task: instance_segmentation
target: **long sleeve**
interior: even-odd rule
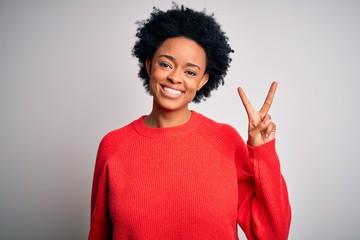
[[[280,163],[275,148],[275,140],[274,140],[263,145],[256,147],[244,144],[243,148],[247,148],[248,156],[248,162],[244,172],[244,165],[237,164],[238,170],[239,201],[238,216],[238,221],[245,233],[248,239],[265,239],[284,240],[288,238],[291,218],[291,212],[286,184],[280,170]]]
[[[106,149],[104,146],[104,142],[104,141],[100,144],[96,160],[93,181],[91,199],[91,221],[90,230],[88,238],[90,240],[97,240],[101,239],[104,240],[108,239],[112,239],[112,224],[111,222],[108,204],[108,171],[107,164]]]
[[[241,226],[249,239],[271,239],[282,240],[287,238],[290,219],[290,210],[285,183],[281,176],[279,162],[273,142],[254,148],[247,146],[235,129],[225,124],[219,124],[193,111],[191,119],[184,125],[168,128],[150,128],[145,125],[142,117],[126,126],[108,133],[100,143],[95,166],[91,202],[91,226],[88,240],[107,240],[111,239],[126,240],[134,239],[143,240],[168,240],[187,239],[206,240],[219,239],[238,240],[237,223]]]

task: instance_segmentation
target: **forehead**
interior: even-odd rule
[[[205,64],[206,60],[206,55],[204,50],[199,44],[192,40],[184,37],[173,37],[175,38],[170,38],[165,40],[155,52],[155,56],[163,55],[163,54],[172,56],[173,57],[177,60],[182,61],[195,61],[199,64]]]

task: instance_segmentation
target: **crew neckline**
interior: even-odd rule
[[[163,137],[169,137],[183,135],[187,134],[196,130],[200,124],[202,119],[202,115],[192,110],[191,111],[191,115],[189,120],[185,123],[177,126],[160,128],[153,128],[146,125],[145,125],[144,121],[145,115],[142,116],[133,122],[133,126],[136,132],[140,135],[154,138]]]

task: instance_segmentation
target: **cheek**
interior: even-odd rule
[[[154,87],[158,86],[158,84],[163,80],[161,79],[166,79],[166,75],[162,72],[155,69],[156,70],[153,70],[150,76],[149,84],[151,88]]]
[[[158,73],[157,75],[156,72],[153,72],[150,76],[149,84],[149,88],[151,95],[155,95],[154,94],[157,90],[159,86],[159,81],[160,77]]]
[[[200,88],[201,79],[193,79],[187,82],[187,88],[190,89],[195,92],[198,91],[199,87]]]
[[[154,84],[154,81],[152,77],[150,77],[149,84],[149,90],[151,95],[153,95],[155,90],[156,84]]]

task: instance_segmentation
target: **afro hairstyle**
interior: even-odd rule
[[[183,6],[179,7],[177,4],[173,3],[172,9],[166,11],[162,11],[154,7],[153,11],[148,19],[141,21],[137,21],[138,26],[136,35],[137,39],[132,50],[132,55],[138,59],[140,69],[138,74],[139,78],[143,80],[143,85],[148,93],[150,93],[149,84],[150,79],[146,70],[145,59],[152,59],[154,54],[158,48],[166,39],[174,37],[184,37],[193,40],[203,48],[206,54],[206,68],[205,73],[209,74],[209,80],[196,94],[192,102],[198,103],[211,96],[211,91],[218,88],[220,84],[224,86],[224,78],[231,63],[230,53],[234,52],[231,48],[228,42],[228,38],[222,30],[220,25],[215,20],[214,14],[210,15],[206,13],[206,9],[200,12],[194,10]]]

